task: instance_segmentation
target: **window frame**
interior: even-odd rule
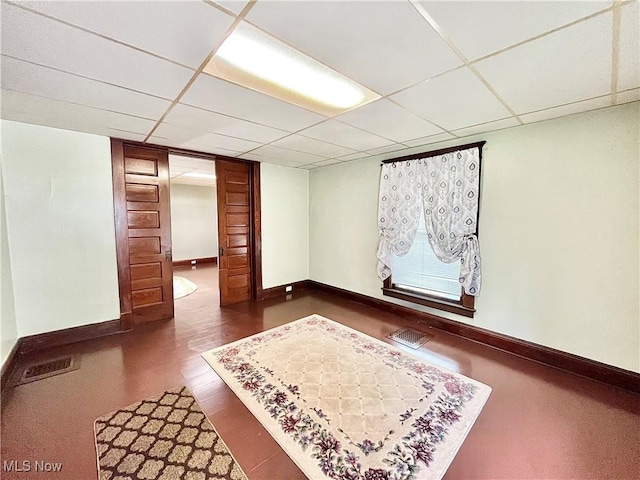
[[[423,294],[397,286],[393,282],[393,272],[388,278],[383,281],[382,291],[384,296],[389,296],[410,302],[453,313],[464,316],[469,318],[473,318],[475,313],[475,297],[467,294],[462,289],[460,301],[451,300],[439,297],[433,295]],[[482,147],[486,142],[482,141],[469,144],[455,146],[402,157],[395,158],[383,161],[382,164],[391,163],[437,156],[461,150],[475,148],[479,148],[479,175],[478,198],[478,209],[476,221],[476,236],[478,236],[479,228],[479,220],[481,197],[482,171]]]

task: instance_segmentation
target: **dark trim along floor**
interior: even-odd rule
[[[427,325],[534,361],[633,392],[640,393],[640,374],[562,351],[484,329],[416,310],[379,299],[311,280],[305,280],[283,285],[264,289],[262,299],[271,298],[292,293],[298,293],[305,290],[319,290],[398,315],[411,318]],[[61,330],[20,338],[3,365],[1,385],[3,390],[18,359],[19,355],[117,333],[120,331],[120,320],[113,320],[105,322]],[[287,293],[286,286],[292,286],[292,290]]]

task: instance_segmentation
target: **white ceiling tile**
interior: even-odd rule
[[[341,163],[342,163],[346,160],[338,159],[330,159],[312,164],[312,165],[316,167],[327,166],[336,164]]]
[[[554,118],[573,114],[595,109],[606,107],[611,105],[611,97],[608,95],[602,97],[574,103],[545,110],[519,116],[524,123],[531,123]]]
[[[2,117],[10,120],[90,133],[134,140],[143,140],[147,133],[155,125],[153,121],[141,118],[65,102],[13,91],[2,90],[1,99],[2,107],[1,111]]]
[[[322,121],[325,117],[266,95],[251,90],[219,79],[206,74],[200,74],[194,83],[181,99],[182,103],[269,126],[276,128],[293,132]]]
[[[256,149],[251,152],[274,160],[302,164],[313,163],[324,160],[324,157],[277,147],[272,145],[268,145]]]
[[[396,152],[407,148],[407,146],[403,144],[396,144],[398,143],[394,144],[369,150],[366,152],[372,155],[382,154],[383,153]]]
[[[294,134],[272,143],[273,146],[275,146],[297,151],[325,157],[337,157],[357,153],[352,149],[332,144],[311,138],[296,134]]]
[[[237,138],[210,133],[202,128],[189,128],[167,123],[163,123],[154,131],[154,136],[162,137],[173,141],[172,146],[182,146],[187,143],[193,143],[204,146],[215,148],[219,148],[236,152],[244,152],[253,149],[261,145],[259,143]]]
[[[68,1],[30,1],[20,3],[26,7],[108,37],[191,67],[197,68],[221,39],[234,21],[234,17],[200,1]],[[148,24],[153,28],[143,28]]]
[[[168,123],[205,131],[244,139],[266,144],[289,134],[289,132],[238,119],[206,110],[201,109],[182,104],[177,104],[164,120]]]
[[[509,112],[473,73],[467,67],[443,75],[437,78],[429,80],[390,97],[394,101],[424,118],[450,131],[451,130],[508,117]]]
[[[171,174],[181,174],[193,172],[215,175],[215,161],[200,158],[181,156],[173,154],[169,154],[169,166]],[[191,177],[197,179],[197,177]]]
[[[359,152],[352,154],[343,156],[338,158],[341,162],[355,160],[369,157],[372,155],[371,154],[363,152]]]
[[[307,164],[309,165],[305,165],[298,167],[297,168],[309,170],[313,170],[314,169],[319,168],[318,165],[314,164]]]
[[[397,142],[401,142],[418,137],[441,133],[441,129],[386,99],[381,99],[346,113],[338,117],[338,120],[393,140]]]
[[[214,4],[215,3],[238,15],[247,4],[249,3],[248,0],[214,0]]]
[[[612,16],[609,12],[477,63],[475,66],[483,76],[512,108],[519,114],[595,97],[608,93],[611,87],[611,74]]]
[[[208,134],[205,130],[199,129],[198,130],[172,124],[162,123],[158,127],[154,132],[152,138],[159,139],[164,139],[162,145],[168,145],[176,147],[187,142],[198,142]]]
[[[470,127],[458,130],[453,131],[453,134],[459,137],[464,137],[468,136],[502,129],[517,126],[521,124],[515,118],[511,117],[500,120]]]
[[[425,137],[423,137],[403,142],[406,145],[410,147],[415,147],[435,143],[455,138],[454,136],[448,133],[444,133]]]
[[[3,56],[1,81],[3,90],[12,90],[88,106],[151,119],[159,119],[171,103],[159,98],[66,73]]]
[[[640,3],[636,1],[620,8],[621,19],[620,26],[619,52],[618,67],[618,82],[617,86],[619,91],[640,87]]]
[[[243,152],[217,147],[210,143],[201,142],[201,138],[198,137],[193,140],[187,140],[181,143],[173,138],[153,135],[148,139],[147,143],[152,144],[184,149],[199,152],[231,157],[236,157]]]
[[[394,143],[393,141],[386,139],[334,120],[329,120],[322,123],[306,129],[299,133],[302,135],[333,143],[338,144],[356,150],[366,150],[387,145]]]
[[[619,104],[627,103],[640,100],[640,88],[629,90],[617,94],[616,103]]]
[[[381,94],[387,94],[458,66],[462,63],[413,7],[407,2],[313,2],[257,2],[249,13],[247,19],[271,32],[312,57]]]
[[[75,28],[8,4],[2,3],[1,25],[2,53],[6,55],[106,82],[169,99],[173,99],[181,90],[193,74],[192,70],[174,64]]]
[[[420,1],[422,5],[449,38],[467,58],[473,60],[552,30],[611,6],[611,1],[449,1]]]

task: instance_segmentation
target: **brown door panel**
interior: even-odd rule
[[[133,265],[131,265],[131,281],[140,280],[150,278],[157,278],[161,276],[161,262],[154,262],[152,263],[148,263]]]
[[[173,277],[171,257],[171,242],[168,155],[166,151],[124,144],[123,148],[127,222],[128,232],[130,280],[132,300],[133,323],[165,319],[173,317]]]
[[[249,300],[251,296],[251,266],[251,252],[249,247],[251,243],[251,219],[250,215],[251,207],[251,169],[248,164],[223,161],[216,161],[216,171],[218,191],[218,212],[220,256],[218,261],[220,282],[220,301],[222,306]]]
[[[126,200],[130,202],[142,202],[157,203],[159,200],[158,186],[154,185],[130,183],[126,183]]]

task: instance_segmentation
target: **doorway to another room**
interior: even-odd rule
[[[215,166],[215,161],[173,154],[169,154],[171,221],[171,231],[173,254],[173,275],[175,319],[181,318],[183,313],[208,307],[220,305],[218,259],[218,211]]]

